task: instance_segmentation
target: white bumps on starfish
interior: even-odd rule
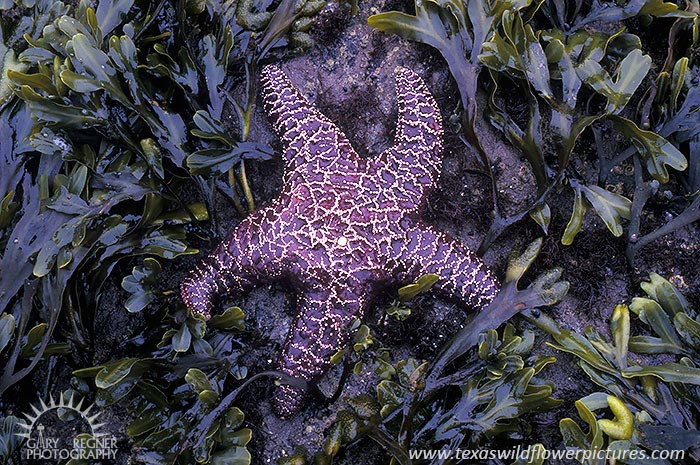
[[[441,277],[432,289],[447,298],[474,307],[482,307],[493,299],[500,285],[495,277],[467,247],[423,221],[420,214],[439,176],[443,143],[442,119],[435,101],[422,80],[411,69],[396,69],[396,90],[399,112],[395,144],[376,158],[360,158],[340,130],[305,99],[278,66],[267,66],[261,74],[265,109],[284,148],[284,186],[280,195],[270,206],[256,211],[242,221],[219,246],[194,269],[182,284],[182,296],[188,308],[209,318],[216,295],[223,293],[242,294],[255,285],[274,280],[286,280],[299,295],[298,311],[277,361],[277,368],[289,375],[314,381],[328,369],[331,356],[346,345],[349,335],[344,328],[355,319],[362,317],[372,298],[388,286],[413,282],[423,274],[434,273]],[[288,417],[297,412],[304,403],[304,392],[284,384],[278,388],[272,403],[279,416]]]

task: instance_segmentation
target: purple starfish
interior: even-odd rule
[[[242,221],[218,247],[197,266],[183,283],[181,290],[184,301],[191,310],[209,318],[216,294],[242,294],[257,284],[281,279],[290,280],[299,295],[298,312],[277,361],[278,369],[292,376],[314,381],[328,369],[330,356],[346,346],[349,336],[345,328],[355,319],[361,318],[375,295],[388,284],[412,282],[425,273],[435,273],[441,277],[433,288],[444,297],[481,309],[493,299],[499,287],[498,281],[478,257],[465,246],[421,220],[420,214],[439,175],[441,165],[442,129],[439,109],[423,81],[412,71],[401,67],[396,70],[396,90],[399,114],[395,145],[376,158],[362,158],[355,152],[342,132],[302,96],[278,66],[267,66],[261,74],[265,108],[284,147],[284,185],[281,195],[268,207],[256,211]],[[290,417],[302,407],[305,395],[298,389],[284,384],[274,393],[273,406],[280,417]]]

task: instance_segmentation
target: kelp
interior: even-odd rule
[[[642,214],[647,203],[651,203],[658,192],[658,183],[653,180],[645,180],[640,169],[641,160],[634,159],[634,199],[628,236],[627,255],[630,263],[639,249],[651,243],[658,238],[684,227],[700,219],[700,126],[700,64],[691,52],[698,46],[700,38],[700,24],[697,18],[700,13],[700,5],[696,2],[690,2],[687,9],[696,16],[680,17],[674,21],[669,33],[667,56],[662,69],[656,79],[656,85],[649,90],[641,106],[641,120],[662,136],[673,139],[677,144],[687,146],[690,154],[687,172],[678,180],[683,190],[672,195],[675,204],[673,209],[679,212],[672,220],[656,229],[642,234]],[[688,36],[692,38],[688,47],[679,47],[682,38]]]
[[[446,61],[451,73],[458,85],[463,111],[463,130],[465,139],[477,152],[492,181],[494,176],[491,171],[491,164],[475,130],[475,124],[478,113],[476,94],[479,76],[483,67],[478,56],[481,51],[481,46],[487,39],[500,20],[505,10],[521,5],[519,1],[499,1],[492,4],[482,0],[468,2],[452,1],[431,1],[415,1],[415,15],[394,11],[381,13],[368,18],[369,25],[383,32],[395,33],[406,39],[427,44],[437,49]],[[492,182],[494,207],[498,219],[499,209],[496,199],[496,187]]]
[[[363,354],[374,341],[367,326],[358,326],[352,352],[346,353],[357,375],[369,366],[377,380],[374,396],[364,394],[343,399],[350,407],[339,412],[334,425],[329,429],[324,443],[314,457],[314,463],[331,463],[343,446],[365,438],[373,440],[392,458],[392,463],[408,464],[413,463],[408,450],[424,448],[476,448],[498,437],[517,437],[525,428],[521,417],[528,413],[550,409],[560,404],[551,395],[554,386],[544,380],[539,374],[555,358],[533,353],[534,333],[528,330],[518,335],[513,324],[506,324],[500,333],[495,329],[523,309],[535,311],[537,307],[552,305],[560,300],[568,291],[568,282],[559,281],[561,270],[546,271],[523,290],[517,290],[518,284],[538,254],[543,242],[536,240],[522,254],[513,254],[506,276],[504,287],[492,303],[465,324],[464,328],[446,343],[432,360],[394,359],[389,349],[383,349],[375,359],[363,360]],[[400,289],[399,300],[415,296],[434,282],[434,276],[426,275],[417,282]],[[280,460],[280,464],[307,463],[304,451],[299,450],[294,454]]]
[[[321,449],[315,454],[313,463],[330,464],[345,445],[370,438],[392,457],[392,463],[413,464],[408,451],[423,448],[476,448],[490,442],[496,437],[516,436],[525,427],[518,417],[532,412],[549,410],[560,403],[551,396],[553,387],[540,376],[541,371],[554,359],[543,356],[529,355],[534,339],[532,332],[516,335],[513,325],[507,325],[501,335],[495,329],[481,334],[478,347],[465,363],[458,366],[449,383],[458,392],[451,397],[445,395],[448,389],[433,391],[434,397],[422,399],[418,408],[409,406],[410,400],[426,394],[426,374],[430,363],[412,358],[395,360],[387,349],[370,365],[378,381],[374,396],[364,395],[344,399],[350,407],[337,413],[336,422],[329,430]],[[300,450],[295,455],[281,459],[278,463],[310,463]]]
[[[629,200],[624,193],[611,192],[600,186],[612,168],[631,157],[635,159],[635,176],[641,180],[647,174],[659,183],[667,183],[670,177],[669,167],[675,174],[698,164],[690,156],[696,152],[697,118],[672,118],[678,107],[685,117],[697,112],[697,106],[691,106],[698,88],[697,67],[690,52],[695,45],[679,50],[675,45],[681,36],[690,36],[697,45],[698,9],[695,1],[682,10],[672,3],[639,0],[622,4],[607,2],[584,3],[555,1],[529,2],[471,0],[467,2],[429,0],[415,3],[415,15],[398,12],[380,13],[369,18],[368,23],[377,29],[433,46],[442,54],[459,89],[464,113],[463,137],[479,154],[484,170],[491,177],[494,220],[479,250],[481,254],[509,227],[529,214],[547,234],[552,213],[548,199],[566,189],[572,191],[574,200],[569,222],[561,237],[562,244],[571,244],[583,225],[585,212],[592,208],[615,236],[622,236],[624,220],[631,220],[628,237],[630,258],[641,245],[697,219],[697,205],[689,206],[686,214],[671,227],[651,233],[639,242],[638,225],[645,202],[644,181],[637,181],[639,201]],[[521,212],[506,216],[499,204],[492,164],[475,131],[477,83],[485,67],[492,79],[487,118],[525,157],[535,179],[536,195]],[[667,61],[666,69],[657,79],[657,84],[673,83],[673,87],[652,85],[648,76],[652,59],[642,51],[641,39],[621,28],[612,33],[590,32],[584,27],[595,22],[618,22],[639,17],[677,18],[669,36],[669,48],[678,64]],[[586,168],[574,150],[586,129],[591,127],[599,137],[601,128],[611,129],[623,135],[632,147],[611,158],[597,143],[599,173],[598,180],[585,173]],[[503,86],[514,86],[530,108],[523,124],[510,109],[501,106],[511,98],[504,95]],[[656,97],[662,120],[652,128],[649,115],[652,105],[643,105],[637,115],[628,105],[635,95],[645,95],[648,102]],[[684,96],[690,99],[686,107],[676,105]],[[551,28],[537,29],[543,21],[552,24]],[[606,104],[596,103],[596,97],[602,97]],[[698,186],[688,186],[692,196]],[[690,174],[695,183],[698,176]]]
[[[217,176],[241,167],[244,159],[268,159],[272,152],[267,145],[246,141],[256,93],[256,72],[262,62],[302,51],[309,43],[308,28],[324,2],[236,2],[100,1],[93,7],[85,1],[68,4],[58,1],[39,0],[30,2],[0,2],[0,10],[14,9],[18,22],[3,17],[0,32],[0,222],[0,394],[9,390],[51,355],[68,355],[82,364],[94,346],[93,325],[107,281],[119,282],[130,297],[124,300],[125,311],[156,310],[179,320],[178,326],[162,342],[179,355],[191,351],[208,356],[229,356],[234,338],[216,339],[211,345],[203,339],[205,324],[184,317],[182,306],[163,307],[172,291],[162,289],[157,277],[169,260],[198,251],[190,246],[186,232],[200,230],[212,211]],[[145,393],[153,383],[140,383],[145,369],[164,370],[175,363],[166,349],[149,357],[115,361],[99,368],[97,402],[102,406],[121,400],[138,388]],[[240,428],[243,414],[232,407],[215,419],[219,431],[199,449],[198,460],[224,464],[231,460],[250,461],[245,447],[250,432]],[[182,419],[181,428],[189,428],[185,397],[180,404],[158,404],[171,413],[158,412],[158,418]],[[210,320],[209,327],[242,327],[242,312],[232,310]],[[201,373],[173,368],[180,378],[168,378],[168,384],[193,382],[200,387],[205,383]],[[245,21],[245,8],[268,12],[255,29]],[[157,455],[155,444],[144,440],[142,445],[147,462]],[[245,175],[237,175],[252,210],[252,194]],[[241,102],[232,96],[231,89],[241,83],[246,90]],[[211,371],[212,392],[221,392],[224,383]],[[226,373],[245,377],[245,367],[227,367]],[[203,202],[189,200],[198,191]],[[201,398],[211,402],[212,393],[205,393]],[[227,193],[238,201],[239,192]],[[147,402],[135,395],[132,402]]]
[[[151,216],[152,220],[159,216],[158,206],[143,199],[158,192],[145,164],[131,159],[129,154],[110,162],[115,147],[105,144],[103,153],[96,153],[84,146],[74,152],[71,160],[51,159],[52,153],[39,156],[47,173],[56,172],[52,180],[44,173],[34,185],[29,173],[24,174],[22,183],[17,187],[23,196],[18,220],[11,224],[0,265],[2,269],[0,306],[8,310],[18,294],[28,296],[38,291],[44,315],[49,315],[45,341],[49,341],[63,307],[73,310],[68,318],[78,326],[84,317],[77,309],[96,299],[97,294],[84,294],[79,278],[89,267],[98,274],[107,275],[119,259],[140,254],[148,254],[171,259],[183,254],[196,252],[181,241],[181,226],[153,225],[149,219],[142,223],[134,219]],[[26,325],[33,316],[31,298],[18,314],[11,312],[20,323],[14,337],[16,342],[15,349],[5,366],[0,391],[4,391],[20,378],[19,373],[27,374],[26,368],[18,373],[13,372]],[[75,331],[72,337],[82,344],[90,335]],[[125,211],[115,214],[111,212],[124,204],[131,206],[130,218]],[[35,365],[43,355],[42,348],[29,366]],[[157,238],[159,243],[148,245],[148,238]]]
[[[2,423],[0,426],[0,457],[6,458],[12,456],[13,454],[18,448],[20,444],[20,438],[16,433],[20,432],[20,419],[12,415],[9,415],[3,419]]]
[[[604,449],[633,451],[673,450],[686,452],[687,456],[697,461],[700,457],[696,447],[700,440],[698,425],[700,418],[700,322],[697,312],[671,283],[653,272],[642,286],[648,297],[635,297],[629,305],[621,304],[614,309],[609,325],[610,339],[589,326],[582,334],[566,329],[544,314],[523,313],[529,321],[553,337],[557,349],[571,354],[576,358],[581,369],[602,391],[591,393],[575,403],[580,416],[588,425],[588,433],[584,433],[578,424],[570,418],[561,420],[560,427],[566,446],[593,451]],[[644,363],[631,354],[673,354],[677,361],[661,363]],[[632,329],[632,314],[636,316],[653,334],[637,334]],[[614,419],[598,419],[593,411],[610,408]],[[581,455],[579,462],[591,465],[601,463],[600,459]],[[684,463],[681,457],[674,457],[663,463]]]
[[[98,366],[74,371],[73,388],[102,407],[119,403],[135,415],[126,432],[133,438],[135,459],[147,463],[249,463],[250,431],[236,402],[252,381],[281,374],[264,372],[249,378],[240,358],[244,312],[234,307],[206,322],[192,316],[159,285],[171,259],[194,252],[185,231],[198,232],[210,217],[220,176],[228,174],[231,187],[224,191],[243,214],[254,208],[253,190],[245,175],[245,159],[269,159],[271,147],[247,139],[261,64],[297,53],[309,45],[308,27],[323,1],[142,2],[138,0],[67,3],[42,0],[0,1],[0,10],[15,8],[22,13],[16,22],[3,21],[0,38],[0,279],[0,393],[8,391],[52,354],[78,358],[94,346],[93,325],[106,282],[122,283],[125,310],[162,316],[125,345],[139,349]],[[529,214],[547,233],[554,208],[553,195],[565,193],[573,198],[572,212],[561,241],[570,244],[584,223],[585,211],[594,210],[614,236],[622,236],[627,220],[628,257],[653,240],[700,218],[698,136],[698,2],[688,2],[685,10],[664,1],[595,2],[425,1],[415,3],[415,15],[395,12],[372,16],[371,26],[434,46],[445,58],[461,94],[463,139],[475,148],[491,178],[495,217],[481,251],[508,227]],[[698,317],[676,289],[656,275],[645,288],[648,295],[616,310],[611,323],[612,342],[591,329],[581,335],[559,327],[533,307],[554,303],[567,291],[558,270],[546,273],[522,291],[516,287],[542,243],[533,245],[510,268],[499,300],[474,318],[430,360],[404,359],[387,350],[372,358],[367,355],[380,341],[358,321],[352,350],[335,357],[358,371],[370,365],[379,382],[372,395],[349,398],[315,460],[328,464],[344,445],[367,437],[403,464],[409,448],[427,445],[480,446],[496,438],[516,438],[527,429],[521,416],[559,404],[542,372],[554,359],[532,352],[534,332],[502,324],[520,311],[555,338],[559,347],[579,357],[582,369],[602,390],[575,403],[589,433],[569,419],[560,424],[566,445],[594,448],[600,443],[619,448],[683,449],[697,441]],[[537,196],[524,211],[509,216],[500,208],[490,160],[474,128],[479,79],[489,84],[488,119],[524,154],[535,179]],[[643,27],[654,17],[671,21],[665,65],[656,71],[643,40],[626,29],[608,26],[605,33],[592,31],[591,24],[634,19]],[[403,319],[410,314],[409,300],[430,287],[436,278],[429,275],[402,289],[387,313]],[[644,213],[660,205],[681,213],[656,231],[642,231]],[[605,186],[612,167],[632,164],[635,185],[611,192]],[[0,436],[0,457],[13,454],[13,417],[6,417]],[[527,115],[517,115],[505,103],[514,87],[530,106]],[[669,354],[675,360],[661,365],[641,364],[628,353]],[[587,128],[593,136],[598,169],[593,171],[582,153]],[[653,333],[629,335],[630,309]],[[610,148],[612,135],[622,135],[627,146]],[[203,203],[185,200],[198,190]],[[302,450],[286,462],[302,463]],[[661,183],[672,198],[659,198]]]
[[[525,308],[521,314],[524,319],[553,338],[553,347],[574,356],[583,372],[601,390],[588,393],[573,403],[585,428],[576,419],[564,418],[559,421],[562,442],[573,458],[584,465],[604,465],[613,452],[621,463],[629,463],[631,457],[650,457],[652,451],[664,450],[671,454],[658,462],[670,465],[697,461],[698,423],[700,416],[700,317],[684,296],[666,279],[652,273],[642,287],[647,296],[633,298],[630,304],[619,304],[612,313],[609,325],[610,338],[589,326],[581,334],[563,326],[536,308]],[[459,447],[473,450],[500,437],[523,438],[518,433],[518,418],[525,413],[552,408],[562,403],[552,397],[554,387],[539,376],[543,367],[556,362],[555,358],[531,352],[535,335],[530,329],[518,334],[513,323],[507,323],[501,333],[491,330],[479,333],[480,326],[464,328],[447,346],[451,346],[469,334],[476,343],[459,352],[462,361],[448,365],[439,363],[446,349],[432,362],[410,359],[395,360],[387,348],[369,363],[376,380],[375,395],[362,395],[344,399],[350,408],[338,412],[334,426],[329,427],[324,444],[314,456],[313,463],[332,463],[345,447],[370,437],[391,457],[393,463],[425,463],[409,454],[408,450],[453,450]],[[306,449],[297,449],[293,454],[278,460],[280,464],[310,464]],[[670,354],[678,360],[664,363],[642,361],[634,354]],[[633,328],[635,314],[651,334]],[[535,462],[519,461],[513,463],[545,463],[541,453]],[[364,344],[355,351],[361,354],[367,349]],[[438,463],[454,463],[454,457]],[[434,377],[436,366],[442,377]],[[544,445],[533,446],[543,452]],[[366,333],[362,340],[372,340]],[[459,389],[443,390],[448,386]]]
[[[191,316],[182,306],[173,315],[173,325],[164,324],[161,340],[152,346],[153,352],[147,357],[130,357],[112,361],[104,365],[76,370],[74,374],[87,392],[88,386],[84,380],[93,380],[97,390],[94,403],[101,408],[120,402],[132,413],[133,419],[126,427],[126,432],[134,441],[132,452],[135,460],[145,463],[171,464],[176,463],[250,463],[251,457],[246,447],[251,438],[252,430],[241,427],[244,422],[244,414],[238,407],[227,405],[216,418],[207,419],[207,415],[220,406],[231,381],[241,380],[247,376],[247,368],[237,361],[245,349],[237,334],[243,329],[244,312],[237,308],[230,308],[205,323],[203,319]],[[202,424],[206,434],[197,435],[197,426]]]

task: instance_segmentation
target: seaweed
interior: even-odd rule
[[[631,220],[628,237],[630,261],[637,249],[661,235],[697,220],[697,207],[691,204],[677,222],[640,240],[638,236],[639,218],[646,201],[643,183],[644,170],[658,183],[668,183],[670,174],[667,169],[695,172],[694,147],[681,151],[697,132],[697,125],[682,117],[673,118],[680,95],[686,95],[688,106],[681,105],[678,113],[688,117],[697,110],[693,104],[698,82],[692,79],[688,66],[693,60],[690,44],[672,74],[669,68],[658,77],[656,87],[646,78],[651,66],[651,58],[642,51],[640,38],[620,28],[613,33],[589,32],[584,27],[594,22],[618,23],[636,17],[677,18],[669,34],[670,48],[676,58],[680,51],[674,45],[681,36],[693,36],[692,44],[696,43],[697,17],[697,4],[689,3],[685,11],[671,3],[635,1],[624,4],[597,2],[586,6],[581,2],[480,1],[460,2],[430,0],[415,3],[415,15],[396,12],[380,13],[369,18],[368,23],[377,29],[430,45],[442,54],[459,89],[464,114],[463,139],[476,150],[491,181],[494,219],[479,249],[482,254],[508,228],[529,215],[547,234],[552,213],[548,199],[567,188],[572,191],[574,201],[569,222],[561,237],[562,244],[571,244],[583,225],[585,212],[592,207],[614,236],[622,236],[624,220]],[[490,121],[526,158],[535,180],[536,195],[521,212],[507,215],[498,203],[498,189],[492,164],[475,131],[477,83],[486,68],[492,84],[487,114]],[[597,143],[599,179],[591,179],[574,150],[584,131],[591,126],[598,137],[602,128],[620,132],[632,147],[612,157]],[[634,156],[638,200],[629,200],[624,193],[612,192],[599,186],[612,168]],[[509,102],[501,88],[513,86],[524,98],[530,110],[520,122],[503,103]],[[638,120],[627,105],[640,93],[650,102],[656,97],[662,119],[654,126],[650,125],[650,104],[643,106]],[[554,27],[538,29],[544,20]],[[665,68],[674,67],[668,60]],[[656,93],[656,88],[667,93]]]
[[[378,380],[374,397],[365,394],[343,399],[350,407],[339,412],[321,448],[314,457],[315,463],[331,463],[345,445],[367,438],[377,443],[398,464],[414,463],[408,451],[428,445],[433,448],[440,444],[450,449],[473,448],[493,440],[497,436],[517,438],[526,427],[521,417],[529,413],[547,410],[559,405],[559,401],[551,397],[553,386],[538,375],[555,358],[531,353],[534,342],[534,333],[526,330],[519,336],[512,324],[505,324],[501,334],[496,329],[524,308],[536,312],[538,307],[553,305],[567,293],[569,283],[559,280],[562,270],[551,270],[540,275],[526,289],[518,290],[518,284],[539,253],[542,241],[537,239],[521,254],[513,254],[506,276],[504,287],[491,304],[470,320],[465,327],[446,343],[432,360],[393,359],[388,348],[368,364]],[[360,325],[357,329],[351,363],[366,350],[373,340],[368,327]],[[429,285],[432,279],[429,274],[418,282],[400,289],[399,299],[414,296]],[[307,463],[302,450],[279,460],[280,464]],[[355,374],[359,373],[366,364],[361,359],[355,362]]]
[[[229,376],[239,381],[247,376],[247,369],[237,361],[246,348],[237,335],[243,328],[244,313],[238,308],[230,308],[206,323],[201,319],[189,316],[183,306],[172,315],[172,325],[164,324],[165,331],[149,357],[130,357],[112,361],[104,365],[79,369],[72,373],[79,379],[93,379],[97,388],[95,404],[102,408],[118,402],[127,407],[134,417],[126,427],[126,432],[134,441],[132,452],[135,460],[147,463],[232,463],[250,463],[250,454],[245,447],[251,438],[252,430],[240,427],[244,424],[244,414],[239,408],[228,405],[221,407]],[[220,407],[223,412],[215,418],[206,420],[207,414]],[[205,424],[204,431],[198,434],[196,426]]]
[[[177,319],[179,328],[167,333],[162,343],[177,354],[192,352],[225,359],[236,344],[231,337],[205,342],[205,323],[186,316],[181,306],[164,307],[172,291],[162,289],[157,275],[173,259],[196,252],[186,232],[201,230],[213,211],[217,176],[227,172],[238,181],[227,194],[240,204],[236,186],[242,186],[251,210],[255,205],[245,173],[244,159],[269,160],[273,151],[265,144],[246,141],[256,93],[256,70],[263,61],[295,54],[309,46],[310,21],[325,3],[317,1],[247,2],[156,2],[104,0],[96,3],[39,0],[20,2],[0,2],[0,12],[13,11],[20,19],[0,16],[0,250],[0,395],[12,389],[48,357],[66,355],[66,364],[84,367],[94,348],[93,324],[106,283],[117,281],[130,296],[123,304],[129,312],[158,310],[163,317]],[[244,378],[245,368],[228,366],[221,372],[190,371],[196,356],[179,366],[165,348],[146,358],[131,357],[92,369],[79,369],[76,373],[84,377],[96,372],[97,403],[104,407],[136,392],[149,394],[151,403],[136,395],[128,400],[153,414],[149,429],[142,426],[138,437],[158,426],[152,418],[177,422],[184,429],[211,404],[213,393],[220,393],[227,373]],[[198,459],[219,463],[250,460],[245,447],[250,430],[240,429],[243,413],[231,407],[216,422],[219,432],[198,450]],[[168,366],[179,376],[167,378],[168,388],[180,382],[182,392],[189,383],[198,389],[209,380],[213,387],[191,406],[191,392],[176,403],[164,402],[156,385],[141,380],[147,368],[161,374]],[[242,312],[231,310],[209,322],[209,327],[241,327]],[[142,443],[144,460],[168,460],[169,455],[159,455],[151,434]],[[246,89],[242,102],[231,96],[231,88],[243,82]],[[248,22],[247,8],[264,13],[254,25]],[[222,123],[237,113],[238,121]],[[193,193],[203,201],[190,201]],[[149,340],[147,328],[141,338]]]
[[[0,395],[5,397],[39,388],[57,357],[73,372],[69,391],[94,400],[99,407],[121,405],[132,415],[126,430],[133,443],[132,460],[148,463],[251,463],[249,430],[240,397],[254,383],[269,377],[317,391],[275,371],[248,375],[242,310],[234,306],[206,322],[189,314],[165,284],[174,259],[197,253],[195,236],[215,236],[218,193],[228,197],[242,216],[255,208],[255,189],[246,176],[246,160],[269,160],[272,147],[249,138],[260,66],[300,53],[311,45],[310,27],[325,2],[284,0],[171,1],[111,0],[98,1],[0,0]],[[586,212],[592,209],[614,236],[625,237],[629,262],[644,246],[700,219],[700,71],[697,52],[700,32],[698,1],[687,1],[684,8],[662,0],[598,1],[416,0],[414,13],[386,12],[369,18],[372,27],[429,45],[440,52],[457,84],[461,106],[461,140],[475,150],[491,183],[494,217],[480,253],[528,214],[544,230],[570,245],[586,223]],[[598,390],[573,403],[581,420],[565,418],[559,424],[565,446],[589,450],[683,450],[696,462],[700,411],[700,325],[696,311],[669,282],[654,274],[643,287],[647,295],[614,309],[608,337],[590,328],[580,334],[563,327],[536,308],[556,302],[567,291],[558,269],[545,273],[521,291],[517,286],[542,244],[538,241],[511,265],[498,300],[473,318],[430,360],[413,359],[383,348],[380,338],[358,320],[352,348],[333,358],[346,367],[332,402],[340,398],[344,379],[371,371],[378,381],[372,394],[347,397],[315,461],[328,464],[351,444],[370,439],[399,463],[411,463],[407,450],[422,446],[477,447],[523,439],[530,415],[560,405],[546,371],[556,360],[533,349],[537,335],[517,314],[555,338],[555,348],[571,353]],[[475,129],[479,86],[489,90],[485,112],[491,124],[522,153],[536,184],[525,208],[512,214],[499,200],[495,165]],[[120,288],[125,312],[153,315],[109,360],[95,361],[95,323],[110,286]],[[385,313],[400,320],[411,315],[411,300],[431,287],[436,277],[428,275],[401,289]],[[9,462],[18,455],[17,418],[7,415],[0,430],[0,457]],[[651,29],[664,33],[665,58],[657,67],[648,34]],[[280,463],[305,463],[308,452],[300,449]],[[562,231],[549,230],[553,216],[570,218]],[[654,223],[652,212],[669,211],[666,224]],[[511,100],[513,95],[526,104],[522,113]],[[562,208],[557,198],[571,199],[571,209]],[[356,11],[358,2],[340,2]],[[582,456],[582,463],[600,463]]]
[[[10,458],[18,447],[20,443],[20,438],[16,434],[20,429],[19,425],[20,423],[20,419],[11,415],[4,418],[2,424],[2,429],[0,429],[0,456],[11,464]]]
[[[530,306],[519,313],[524,319],[553,338],[552,347],[573,355],[582,371],[601,390],[591,392],[573,403],[587,428],[587,432],[572,418],[561,418],[559,425],[567,457],[588,465],[604,464],[612,457],[623,463],[636,463],[656,451],[665,451],[667,456],[658,463],[680,464],[698,460],[698,423],[700,417],[700,319],[686,298],[668,281],[653,272],[642,286],[647,296],[633,298],[630,304],[620,304],[614,309],[610,322],[610,340],[590,326],[581,333],[565,328],[537,308]],[[518,334],[513,323],[507,323],[501,333],[493,329],[480,332],[485,327],[478,324],[463,329],[432,362],[410,359],[395,360],[386,348],[369,364],[376,379],[376,394],[345,398],[349,408],[338,412],[321,448],[314,456],[314,463],[332,463],[345,447],[368,438],[379,444],[395,463],[423,463],[421,458],[408,453],[419,449],[443,450],[476,449],[483,444],[494,444],[497,437],[523,439],[520,418],[528,413],[552,409],[562,403],[552,397],[554,386],[544,381],[540,372],[557,359],[532,352],[535,333],[527,329]],[[540,443],[528,448],[529,456],[513,463],[544,463],[547,451]],[[309,463],[306,449],[299,449],[277,462],[284,465]],[[634,354],[674,354],[679,360],[672,362],[644,361]],[[652,334],[632,334],[632,314],[651,330]],[[440,363],[455,345],[460,348],[456,363]],[[453,463],[456,456],[445,455],[429,463]],[[368,346],[361,344],[354,351],[361,354]],[[366,329],[360,339],[372,341]],[[462,345],[468,333],[471,343]]]
[[[535,337],[530,331],[519,336],[512,325],[507,325],[501,334],[494,330],[480,334],[478,348],[455,370],[441,390],[427,390],[426,377],[430,362],[413,359],[394,359],[387,350],[373,362],[373,371],[379,380],[374,396],[363,395],[344,399],[350,407],[337,413],[335,424],[331,427],[321,448],[314,457],[314,463],[331,463],[344,446],[366,438],[378,443],[398,464],[416,463],[409,454],[409,450],[425,447],[472,448],[489,443],[499,436],[517,438],[526,425],[517,419],[528,413],[547,410],[560,404],[551,395],[553,387],[541,378],[540,373],[554,359],[542,356],[528,356]],[[277,463],[306,463],[298,452],[295,456],[284,458]],[[421,396],[419,406],[411,404],[411,400]]]
[[[602,391],[589,394],[575,404],[579,414],[590,427],[586,435],[574,420],[567,418],[559,422],[565,445],[582,450],[578,461],[588,464],[604,463],[599,459],[583,451],[613,450],[636,451],[672,450],[685,452],[689,458],[696,461],[700,458],[696,447],[700,438],[698,427],[700,416],[700,326],[697,313],[678,290],[668,281],[653,272],[642,286],[648,297],[634,297],[629,305],[621,304],[614,309],[610,322],[611,342],[593,328],[586,328],[582,334],[563,328],[547,315],[522,312],[526,319],[553,337],[556,343],[553,347],[576,356],[580,368]],[[674,354],[678,361],[660,363],[644,363],[631,354]],[[653,335],[643,334],[631,335],[631,314],[637,315],[640,321],[652,331]],[[613,419],[597,419],[593,411],[609,407],[614,415]],[[683,457],[672,457],[668,463],[683,463]]]
[[[662,69],[656,79],[656,86],[649,91],[642,107],[641,118],[643,122],[665,137],[672,137],[677,144],[687,146],[689,155],[687,175],[678,178],[682,190],[673,197],[678,205],[673,209],[681,212],[666,224],[642,235],[642,219],[643,209],[658,191],[658,182],[645,180],[639,167],[640,160],[634,159],[634,200],[632,206],[632,218],[629,229],[627,251],[628,260],[632,262],[638,250],[661,237],[686,226],[700,219],[700,163],[698,155],[700,131],[700,119],[698,115],[700,100],[700,66],[692,51],[697,48],[700,35],[700,26],[697,20],[700,7],[695,3],[688,6],[695,16],[681,17],[675,20],[669,32],[667,56]],[[683,36],[692,38],[687,47],[680,46]],[[627,154],[623,152],[617,159],[621,159]]]

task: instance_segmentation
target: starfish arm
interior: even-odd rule
[[[287,169],[293,169],[305,163],[312,162],[318,163],[321,167],[338,159],[355,162],[360,159],[344,135],[337,126],[315,108],[308,101],[293,85],[289,78],[278,66],[268,65],[262,70],[261,85],[264,98],[264,106],[273,127],[284,146],[284,157]]]
[[[466,303],[468,306],[479,309],[491,302],[500,288],[498,280],[479,257],[463,244],[453,239],[446,234],[422,222],[418,222],[415,226],[405,228],[405,238],[393,241],[392,247],[398,251],[395,267],[397,277],[402,281],[414,281],[424,274],[432,273],[441,276],[432,289],[449,300]]]
[[[309,291],[300,296],[298,313],[292,325],[277,362],[277,368],[281,371],[295,377],[309,381],[316,380],[329,368],[331,357],[346,346],[350,335],[346,329],[356,318],[361,318],[366,307],[365,297],[355,295],[349,291],[349,286],[339,286],[324,290]],[[273,407],[280,418],[289,418],[301,409],[306,399],[306,392],[286,384],[278,387],[273,400]]]
[[[424,202],[439,176],[443,143],[442,119],[438,106],[423,80],[411,70],[404,68],[396,68],[396,91],[398,106],[398,118],[395,141],[392,147],[383,152],[377,160],[376,169],[380,178],[388,182],[393,179],[399,204],[403,208],[419,208]]]
[[[224,293],[239,294],[248,291],[256,284],[273,279],[278,274],[274,268],[274,243],[267,237],[272,229],[266,226],[266,217],[271,209],[263,209],[255,212],[242,221],[212,252],[198,263],[181,284],[181,294],[186,306],[195,313],[202,314],[207,320],[211,316],[216,296]]]

